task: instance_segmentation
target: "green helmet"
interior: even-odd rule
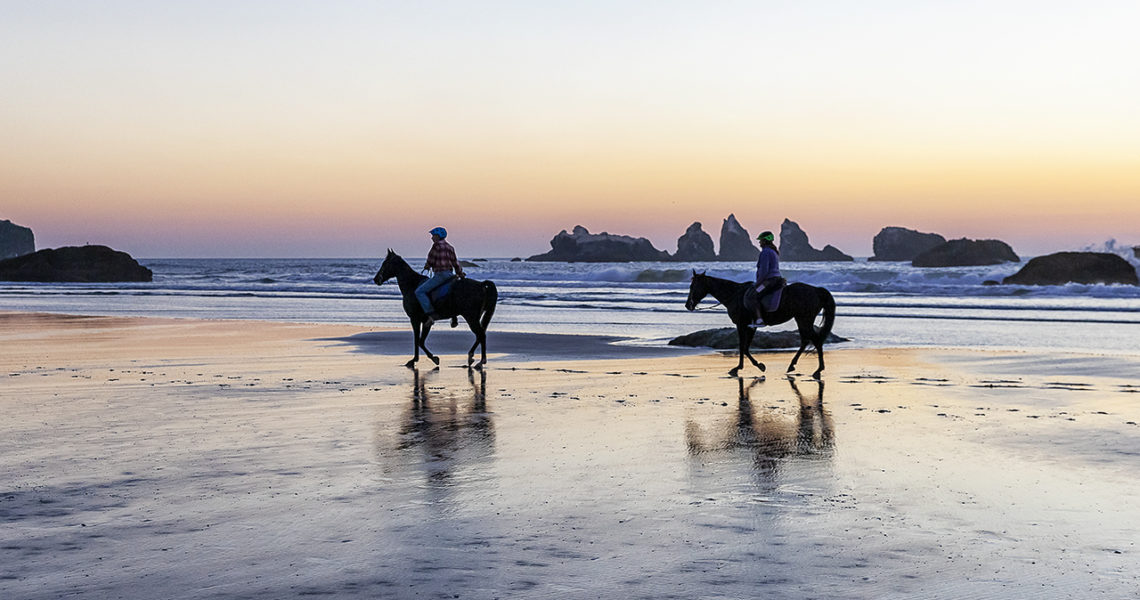
[[[763,242],[774,242],[774,234],[770,231],[765,231],[758,235],[757,240]]]

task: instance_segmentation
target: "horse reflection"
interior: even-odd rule
[[[398,455],[419,449],[420,455],[416,465],[426,473],[429,483],[436,487],[456,485],[458,476],[472,467],[486,461],[493,453],[495,437],[494,424],[486,406],[486,372],[469,370],[467,376],[471,389],[466,395],[428,384],[439,371],[434,370],[425,375],[413,368],[412,402],[403,415],[395,448]],[[399,462],[407,464],[402,457]]]
[[[757,473],[766,478],[775,477],[782,461],[793,458],[811,460],[829,460],[834,450],[834,428],[831,415],[823,406],[824,381],[812,381],[818,388],[814,395],[804,396],[793,377],[788,380],[799,407],[793,414],[773,409],[756,409],[751,400],[752,389],[764,379],[753,379],[747,386],[744,379],[738,379],[738,408],[734,419],[705,428],[692,419],[686,422],[686,440],[690,455],[696,456],[719,452],[747,452]]]

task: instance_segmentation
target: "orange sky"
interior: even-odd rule
[[[811,7],[735,2],[677,6],[643,2],[587,3],[562,8],[504,3],[426,8],[396,3],[309,5],[199,3],[174,7],[112,2],[96,11],[82,2],[17,7],[0,31],[16,50],[0,58],[0,77],[11,83],[0,103],[0,217],[34,228],[39,247],[101,242],[140,256],[375,256],[388,246],[413,254],[426,248],[428,227],[445,224],[463,255],[524,256],[544,252],[555,232],[575,226],[646,237],[669,252],[688,223],[700,220],[715,240],[722,218],[733,212],[751,232],[777,228],[784,217],[800,222],[818,248],[829,242],[854,255],[869,255],[872,237],[883,226],[900,225],[954,237],[1001,238],[1028,255],[1104,242],[1140,243],[1140,82],[1133,64],[1132,23],[1140,22],[1137,4],[1107,2],[1096,11],[1009,1],[973,8],[934,3],[820,3]]]

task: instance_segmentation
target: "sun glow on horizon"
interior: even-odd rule
[[[953,237],[1002,237],[1040,251],[1115,237],[1140,243],[1140,80],[1131,76],[1132,24],[1140,21],[1140,6],[1122,1],[1081,8],[1006,0],[982,7],[878,1],[858,5],[827,1],[810,6],[725,2],[699,6],[628,2],[547,6],[511,3],[427,8],[398,3],[153,5],[113,2],[98,10],[81,2],[21,5],[0,27],[16,51],[0,57],[0,73],[8,83],[0,117],[0,217],[33,227],[42,246],[80,243],[92,237],[141,255],[352,255],[370,252],[374,244],[420,244],[420,229],[440,222],[468,232],[470,254],[506,256],[540,254],[556,231],[576,225],[649,238],[670,252],[688,223],[701,220],[715,239],[722,218],[734,212],[749,229],[774,229],[785,216],[802,223],[818,247],[828,242],[856,255],[869,254],[871,237],[884,225],[904,225]]]

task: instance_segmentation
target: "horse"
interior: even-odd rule
[[[824,367],[823,345],[834,324],[836,305],[833,297],[827,289],[802,283],[792,283],[783,289],[780,303],[776,310],[764,314],[764,324],[775,325],[795,319],[799,332],[801,343],[787,370],[789,373],[795,370],[796,363],[810,341],[815,347],[818,357],[818,367],[811,377],[819,379]],[[689,293],[685,306],[690,311],[694,311],[700,301],[710,294],[726,308],[730,318],[737,328],[740,356],[738,365],[728,373],[737,377],[746,357],[763,372],[766,367],[752,356],[749,348],[756,332],[751,326],[754,319],[754,311],[744,303],[745,294],[754,283],[750,282],[741,283],[711,276],[693,271]],[[817,330],[814,326],[815,319],[822,310],[824,317],[823,325]]]
[[[479,281],[466,278],[458,278],[449,283],[451,289],[447,295],[434,301],[435,312],[441,317],[454,319],[459,315],[465,320],[476,338],[468,353],[467,367],[471,369],[475,349],[481,346],[481,361],[473,367],[480,370],[486,363],[486,332],[496,307],[498,296],[497,288],[493,281]],[[410,368],[414,367],[419,358],[420,349],[436,366],[441,361],[426,348],[425,342],[431,328],[427,321],[427,316],[415,295],[416,288],[428,278],[418,273],[398,254],[390,250],[373,280],[379,286],[394,277],[402,294],[404,311],[410,319],[414,336],[414,357],[404,365]]]

